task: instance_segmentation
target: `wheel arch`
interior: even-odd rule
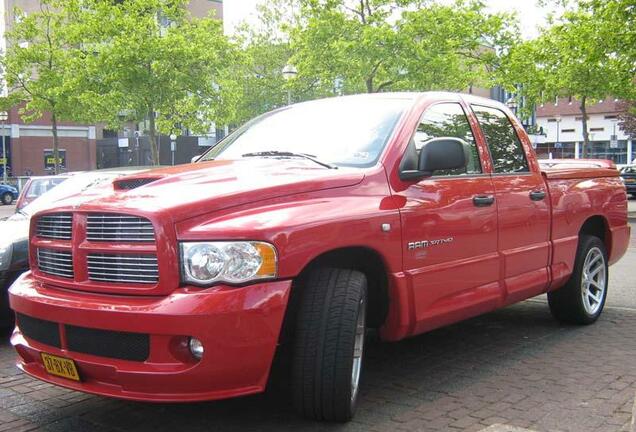
[[[590,235],[598,238],[604,243],[608,256],[611,252],[612,248],[612,235],[608,222],[604,216],[600,215],[594,215],[586,219],[579,230],[579,236],[584,235]]]
[[[354,269],[364,273],[367,279],[368,307],[368,314],[367,318],[369,327],[379,328],[384,322],[388,314],[389,306],[389,282],[387,265],[381,254],[376,250],[366,246],[349,246],[326,251],[315,257],[307,263],[294,280],[285,321],[285,330],[283,336],[293,334],[293,329],[287,328],[293,324],[291,317],[295,316],[299,296],[302,294],[303,279],[314,269],[320,267],[328,267]]]

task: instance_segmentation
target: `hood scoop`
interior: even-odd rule
[[[131,190],[146,185],[155,181],[161,179],[161,177],[142,177],[138,178],[127,178],[115,181],[114,186],[115,190]]]

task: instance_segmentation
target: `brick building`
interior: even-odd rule
[[[35,175],[44,175],[49,174],[53,171],[52,156],[53,140],[49,115],[29,124],[22,120],[16,107],[9,112],[9,119],[4,126],[0,124],[0,136],[4,136],[6,141],[8,172],[12,176]],[[97,165],[97,143],[103,141],[103,128],[98,125],[82,125],[71,123],[62,123],[58,126],[60,141],[60,156],[62,160],[63,171],[79,171],[95,169]],[[5,31],[10,28],[15,19],[13,10],[17,7],[27,14],[40,10],[40,0],[3,0],[2,5],[2,14],[0,18],[0,50],[6,46]],[[214,0],[190,0],[188,8],[194,16],[207,16],[213,9],[220,20],[223,16],[223,8],[222,1]],[[0,162],[4,156],[0,145]],[[2,164],[0,164],[0,177],[2,174]]]

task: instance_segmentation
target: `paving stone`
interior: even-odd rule
[[[350,432],[363,431],[386,432],[410,431],[515,432],[601,432],[632,431],[631,423],[636,389],[636,310],[608,308],[596,324],[582,327],[561,325],[552,320],[545,303],[530,301],[398,343],[385,344],[369,339],[359,411],[353,422],[337,426],[305,421],[294,414],[288,396],[274,388],[263,395],[211,403],[154,405],[102,398],[59,388],[30,378],[14,367],[15,355],[6,338],[0,341],[0,431],[40,430],[50,432],[95,431],[99,432],[144,431],[156,432],[186,430],[193,432],[219,430],[230,432],[248,430],[294,432],[301,430]]]

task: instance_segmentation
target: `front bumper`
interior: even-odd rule
[[[11,340],[19,355],[18,367],[30,375],[42,380],[79,391],[132,400],[164,402],[184,402],[220,399],[262,392],[265,388],[277,344],[292,281],[278,281],[256,284],[240,288],[218,287],[204,290],[181,289],[166,297],[116,296],[64,290],[47,286],[35,280],[30,273],[25,273],[9,289],[10,305],[20,315],[55,323],[59,329],[59,347],[34,340],[21,331],[19,318]],[[109,331],[116,335],[120,332],[148,335],[149,355],[145,361],[124,360],[68,350],[67,329],[79,328]],[[44,369],[41,358],[42,352],[74,359],[82,381],[77,382],[49,375]],[[205,354],[199,362],[188,351],[187,342],[190,335],[204,342]]]

